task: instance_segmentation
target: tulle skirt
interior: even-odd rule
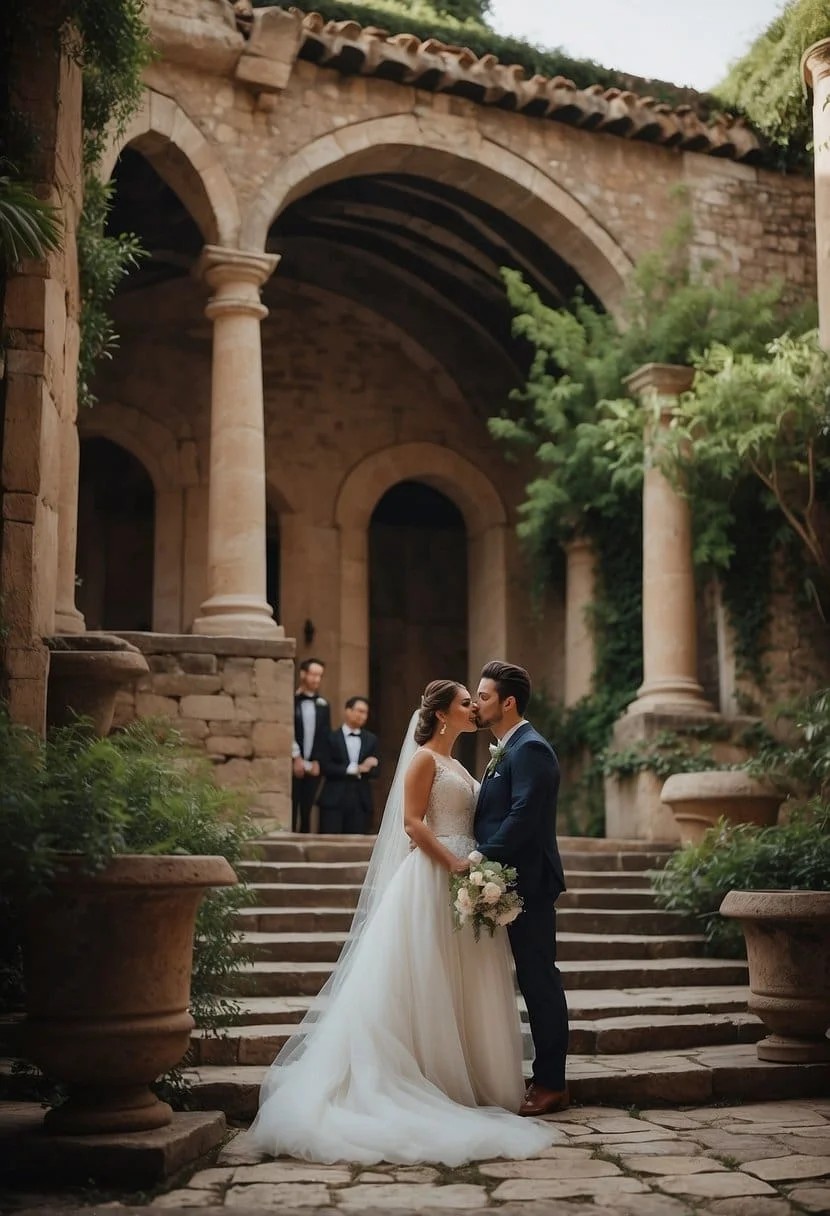
[[[416,849],[403,862],[354,949],[344,982],[332,992],[321,1018],[309,1026],[302,1053],[271,1069],[262,1090],[260,1111],[248,1135],[256,1147],[274,1156],[284,1154],[316,1162],[393,1163],[434,1162],[454,1166],[476,1159],[533,1157],[553,1142],[556,1132],[545,1124],[515,1115],[523,1096],[521,1032],[512,978],[507,934],[501,929],[476,943],[471,928],[453,929],[446,871]],[[445,838],[454,852],[463,855],[475,846],[469,838]]]

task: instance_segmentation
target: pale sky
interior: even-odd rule
[[[704,91],[717,83],[724,75],[730,63],[746,50],[751,42],[782,9],[783,0],[581,0],[492,0],[491,22],[499,32],[524,38],[546,47],[560,47],[576,58],[585,58],[638,75],[658,78]]]

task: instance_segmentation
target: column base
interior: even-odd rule
[[[641,686],[635,699],[626,709],[626,717],[652,713],[711,714],[716,712],[714,706],[706,700],[702,687],[694,680],[683,678],[663,681],[653,681]]]
[[[201,615],[194,620],[191,632],[195,634],[228,637],[250,637],[272,639],[284,637],[284,629],[275,622],[270,605],[254,597],[238,596],[216,596],[201,605]]]
[[[85,617],[73,606],[69,608],[56,607],[54,633],[76,635],[86,632]]]

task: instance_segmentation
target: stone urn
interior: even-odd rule
[[[51,1078],[69,1086],[69,1100],[46,1114],[45,1128],[49,1133],[78,1135],[143,1131],[164,1126],[172,1119],[172,1109],[151,1091],[151,1083],[183,1059],[195,1021],[188,1012],[195,918],[198,906],[209,887],[235,885],[236,875],[225,857],[121,855],[96,874],[84,873],[80,859],[65,856],[47,894],[28,905],[24,962],[27,1016],[21,1028],[21,1050]]]
[[[706,830],[723,817],[736,824],[752,824],[758,826],[771,826],[776,823],[778,811],[783,798],[770,784],[751,777],[741,770],[708,770],[690,773],[674,774],[665,781],[661,793],[661,801],[671,809],[683,844],[699,844]]]
[[[90,719],[97,734],[103,736],[109,733],[113,720],[116,696],[119,690],[130,686],[149,670],[146,659],[137,647],[114,635],[99,633],[53,635],[45,639],[50,655],[47,695],[47,726],[69,725],[78,715]]]
[[[739,920],[746,940],[751,994],[747,1007],[760,1018],[771,1033],[756,1045],[759,1059],[775,1062],[800,1063],[830,1060],[830,1040],[826,1037],[830,1022],[830,892],[808,891],[733,891],[726,895],[720,907],[721,915]]]

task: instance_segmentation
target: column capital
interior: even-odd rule
[[[808,87],[815,88],[816,83],[830,74],[830,38],[825,38],[809,46],[802,55],[800,67],[802,76]]]
[[[214,292],[205,309],[206,316],[212,320],[220,316],[233,315],[250,315],[261,321],[267,315],[267,308],[260,302],[260,288],[275,270],[280,260],[280,255],[260,253],[206,245],[194,267],[194,275],[207,284]]]
[[[218,288],[228,283],[239,284],[251,284],[259,288],[272,275],[280,261],[280,255],[254,252],[210,245],[205,245],[192,271],[196,277],[206,282],[213,288]]]
[[[694,377],[694,369],[685,365],[667,364],[651,362],[643,365],[625,378],[623,382],[630,393],[635,396],[642,397],[653,395],[660,397],[677,397],[690,388]]]
[[[577,533],[567,540],[562,542],[562,548],[567,556],[575,558],[582,555],[595,556],[595,544],[591,538],[582,534]]]

